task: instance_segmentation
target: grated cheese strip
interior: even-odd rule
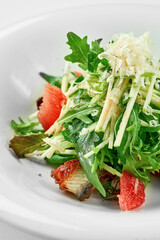
[[[68,86],[69,74],[71,70],[71,67],[69,62],[66,62],[64,73],[62,78],[62,82],[61,89],[63,93],[64,95],[68,89]]]
[[[51,147],[44,152],[41,156],[42,159],[46,158],[45,157],[49,158],[53,155],[56,150],[56,148],[54,148],[53,146]]]
[[[101,149],[106,145],[108,144],[109,140],[110,139],[107,139],[102,142],[97,146],[96,147],[96,148]],[[94,151],[92,150],[83,156],[84,158],[88,158],[94,154]]]
[[[59,151],[64,152],[65,149],[62,148],[57,146],[53,141],[55,139],[51,139],[47,137],[48,138],[43,139],[43,141],[52,147],[53,146],[54,147]]]
[[[31,121],[36,118],[37,118],[38,110],[37,111],[28,116],[28,120]]]
[[[139,85],[136,89],[135,87],[135,93],[130,99],[127,104],[127,106],[122,119],[118,132],[116,138],[114,145],[115,147],[119,147],[121,143],[123,136],[125,130],[129,119],[130,115],[136,99],[140,88],[140,85],[138,84]],[[133,88],[133,83],[132,86]]]
[[[156,76],[157,75],[153,76],[149,87],[145,102],[144,101],[143,111],[146,111],[149,104],[150,104],[152,96],[153,88],[156,80]]]
[[[64,153],[65,149],[62,148],[58,146],[54,143],[53,142],[50,138],[46,137],[48,138],[44,138],[43,141],[49,145],[51,147],[45,151],[41,156],[43,158],[47,157],[48,158],[49,158],[53,155],[55,151],[59,151],[60,153]]]
[[[80,133],[80,137],[81,137],[85,135],[86,135],[94,130],[97,123],[98,122],[96,122],[92,124],[87,128],[83,128]]]
[[[103,140],[105,140],[109,138],[110,130],[111,126],[110,123],[109,123],[106,130],[104,134]]]
[[[122,174],[115,169],[105,163],[103,163],[103,169],[104,169],[114,175],[117,175],[118,177],[122,177]]]
[[[109,143],[108,147],[109,149],[113,149],[114,134],[114,129],[117,118],[116,114],[113,114],[111,121],[111,126],[109,138]]]
[[[76,86],[72,86],[74,87],[70,87],[69,89],[65,94],[65,95],[67,98],[73,93],[77,90],[78,90],[78,87]]]
[[[115,102],[111,99],[110,98],[111,104],[109,109],[107,109],[108,111],[104,121],[104,123],[102,127],[102,131],[105,131],[106,128],[110,119],[111,119],[112,115],[115,111],[117,105],[124,91],[127,86],[129,79],[125,78],[123,82],[120,90],[120,93],[116,98],[117,101]]]
[[[157,93],[159,98],[160,95],[160,91],[159,91],[155,89],[153,89],[153,94],[157,96]],[[142,87],[143,92],[144,91],[148,91],[148,88],[146,87]]]
[[[69,149],[67,149],[63,152],[59,152],[62,154],[75,155],[77,155],[77,152],[76,151],[71,149],[72,150]]]
[[[114,79],[113,77],[109,83],[108,90],[106,95],[106,99],[103,107],[102,112],[100,116],[99,120],[95,129],[96,132],[97,130],[97,132],[101,130],[102,127],[105,120],[105,116],[106,116],[110,107],[112,103],[112,99],[111,101],[110,96],[114,80]],[[119,84],[117,83],[116,83],[115,87]]]
[[[40,156],[47,150],[42,150],[42,151],[35,150],[34,152],[26,154],[25,155],[26,158],[31,158],[37,156],[35,157]]]
[[[157,95],[153,94],[152,93],[151,102],[151,103],[160,108],[160,99]],[[147,94],[145,91],[141,90],[140,92],[144,98],[148,95]]]
[[[136,103],[138,103],[138,104],[143,106],[144,104],[144,100],[139,96],[138,95],[136,99]]]
[[[111,101],[109,101],[109,98],[111,90],[113,85],[114,80],[114,76],[109,82],[108,90],[106,96],[106,98],[103,109],[102,108],[102,112],[98,121],[97,125],[95,129],[96,132],[97,130],[97,132],[101,130],[101,128],[104,122],[104,119],[107,114],[108,110],[110,107]]]
[[[141,124],[141,126],[148,126],[146,127],[150,126],[148,123],[142,120],[140,120]]]

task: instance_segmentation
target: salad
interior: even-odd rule
[[[37,111],[29,116],[27,122],[20,118],[18,122],[12,120],[11,125],[16,134],[10,141],[9,146],[19,158],[25,158],[32,159],[37,158],[44,160],[50,164],[59,164],[58,168],[51,171],[51,177],[53,177],[61,190],[65,190],[74,194],[80,201],[89,198],[93,190],[97,189],[103,198],[107,200],[117,200],[121,210],[131,210],[141,206],[145,201],[145,189],[150,181],[151,174],[154,174],[160,170],[160,64],[151,53],[150,48],[151,42],[148,32],[136,38],[133,34],[122,34],[114,35],[112,39],[102,48],[101,43],[102,39],[95,40],[88,44],[87,36],[82,38],[70,31],[67,36],[71,53],[65,57],[66,63],[65,69],[62,76],[52,76],[45,73],[40,73],[40,75],[46,82],[43,95],[37,101]]]

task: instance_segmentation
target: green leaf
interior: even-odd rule
[[[100,60],[98,57],[99,54],[104,51],[104,49],[100,47],[100,45],[101,39],[96,40],[91,42],[91,48],[87,42],[87,36],[86,36],[83,38],[82,39],[74,33],[72,32],[67,33],[68,41],[67,43],[72,51],[72,53],[66,56],[65,59],[66,61],[70,61],[73,63],[79,63],[79,67],[80,67],[84,70],[89,70],[90,72],[94,72],[97,68],[100,61]]]
[[[104,49],[100,47],[100,42],[101,44],[102,39],[97,39],[99,40],[92,41],[92,46],[91,51],[98,55],[99,54],[105,51],[104,50]]]
[[[103,71],[107,70],[107,72],[111,72],[112,70],[111,66],[110,65],[108,60],[104,58],[101,60],[101,63],[105,66],[100,69]]]
[[[92,151],[96,154],[100,151],[100,148],[94,147],[92,147]]]
[[[66,154],[63,155],[53,154],[51,158],[45,158],[45,160],[49,163],[55,164],[59,164],[59,165],[63,164],[67,161],[74,159],[75,159],[78,157],[74,155],[64,155]]]
[[[88,55],[88,70],[92,72],[97,69],[99,62],[100,64],[100,59],[98,57],[99,54],[104,51],[104,49],[100,47],[100,43],[102,39],[97,39],[99,40],[92,41],[92,47],[90,53]]]
[[[79,108],[78,107],[76,108],[70,109],[64,116],[59,119],[58,120],[58,121],[60,124],[65,123],[73,122],[71,121],[76,118],[81,120],[85,123],[87,124],[91,124],[92,122],[92,120],[87,116],[90,114],[94,113],[95,110],[99,110],[101,109],[97,106],[98,107],[94,107],[96,106],[90,107],[83,106]]]
[[[155,132],[160,131],[160,124],[156,125],[158,126],[141,126],[141,131],[146,132]]]
[[[54,86],[56,86],[60,88],[61,88],[62,77],[60,76],[55,76],[47,75],[46,73],[40,72],[40,74],[39,72],[40,76],[50,84]]]
[[[121,145],[117,148],[118,156],[122,164],[125,164],[128,154],[130,157],[130,149],[132,149],[133,145],[139,140],[138,135],[138,134],[140,127],[140,121],[138,117],[139,106],[136,104],[135,104],[131,113],[127,126],[128,131],[126,130],[123,136],[122,140]],[[116,135],[118,130],[118,129],[122,119],[123,115],[123,112],[122,114],[118,120],[116,124]]]
[[[106,195],[105,191],[102,185],[99,180],[97,173],[92,171],[92,166],[94,163],[95,159],[94,155],[91,156],[87,159],[83,157],[85,154],[91,151],[94,146],[95,148],[95,143],[99,141],[99,137],[94,131],[82,137],[80,137],[80,133],[82,129],[87,127],[89,126],[85,124],[81,121],[77,119],[74,119],[71,124],[66,124],[63,126],[67,129],[64,131],[62,131],[62,133],[67,141],[73,142],[75,144],[75,148],[80,162],[83,169],[90,183],[91,183],[98,189],[100,193],[104,196]]]
[[[88,68],[88,55],[90,51],[90,48],[87,42],[87,36],[86,36],[82,39],[74,33],[72,32],[70,32],[67,34],[68,40],[67,44],[69,45],[71,50],[72,50],[72,53],[64,57],[66,61],[71,61],[73,63],[79,63],[79,65],[82,69],[87,70]]]
[[[23,135],[14,136],[14,138],[10,140],[10,142],[9,146],[15,153],[19,158],[25,157],[25,154],[28,154],[34,152],[35,150],[42,151],[40,150],[45,150],[47,147],[47,145],[45,145],[43,140],[41,140],[47,136],[47,135],[43,133],[39,133],[41,134],[35,134],[23,136]]]
[[[16,123],[13,119],[11,122],[11,126],[14,131],[19,134],[19,133],[24,135],[34,133],[45,132],[43,131],[45,130],[41,129],[34,128],[40,124],[38,121],[34,122],[25,122],[21,119],[23,118],[19,118],[19,122],[21,123]]]
[[[94,70],[96,70],[98,66],[98,65],[100,62],[100,60],[97,56],[97,54],[91,51],[88,55],[88,69],[90,72],[94,72]]]
[[[85,105],[89,105],[90,100],[91,102],[91,97],[89,97],[89,95],[87,93],[87,89],[82,89],[80,88],[70,96],[74,96],[74,103],[76,104]]]
[[[159,134],[150,129],[141,126],[139,117],[140,115],[144,117],[144,114],[139,113],[139,105],[135,104],[131,113],[127,126],[126,130],[123,137],[121,145],[117,149],[118,157],[123,166],[123,170],[128,171],[143,182],[145,183],[145,187],[150,180],[150,172],[154,173],[160,169],[160,150],[159,152],[160,143]],[[122,115],[118,121],[117,120],[116,132],[121,121]]]
[[[84,76],[82,75],[78,77],[77,77],[75,81],[75,83],[78,83],[83,81],[84,80]]]
[[[117,195],[121,194],[120,193],[120,190],[119,177],[117,177],[113,179],[106,179],[108,180],[104,182],[103,185],[103,186],[106,191],[106,195],[105,199],[108,200],[118,200]]]

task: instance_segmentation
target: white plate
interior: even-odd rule
[[[68,52],[68,48],[65,44],[66,40],[66,32],[73,31],[81,36],[88,35],[90,41],[102,37],[107,42],[112,38],[113,33],[126,32],[133,32],[137,35],[149,30],[154,43],[153,47],[153,53],[160,57],[160,39],[159,24],[160,6],[128,5],[116,5],[108,4],[104,5],[86,6],[61,10],[29,20],[4,31],[0,35],[0,111],[1,115],[0,120],[0,147],[1,151],[0,184],[0,216],[6,221],[31,232],[53,239],[120,239],[155,239],[159,237],[160,193],[160,186],[158,182],[154,180],[148,187],[146,197],[146,202],[142,208],[131,212],[121,212],[116,204],[106,201],[94,194],[88,201],[80,202],[59,190],[58,187],[50,177],[50,173],[51,167],[44,164],[40,164],[24,160],[20,161],[14,157],[8,149],[8,142],[12,134],[9,124],[11,119],[15,119],[19,116],[25,117],[36,109],[35,102],[43,87],[43,82],[38,75],[38,71],[44,71],[50,74],[61,75],[64,65],[64,57]],[[41,178],[38,173],[42,174]]]

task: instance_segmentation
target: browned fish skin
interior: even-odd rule
[[[65,190],[71,192],[77,196],[79,200],[83,200],[90,197],[91,192],[94,187],[93,186],[88,180],[85,175],[78,159],[74,159],[66,162],[58,168],[54,170],[51,171],[51,177],[53,177],[54,178],[56,183],[59,184],[59,188],[62,190]]]
[[[79,160],[77,159],[73,159],[75,160],[71,160],[66,162],[62,165],[56,169],[53,169],[51,172],[51,178],[52,176],[55,180],[57,184],[59,184],[60,189],[64,190],[64,189],[68,190],[66,189],[66,185],[65,181],[69,179],[68,178],[72,176],[72,175],[75,171],[76,170],[81,167],[80,164]]]
[[[71,192],[75,195],[76,195],[79,200],[82,201],[90,197],[92,191],[95,187],[89,182],[84,172],[78,159],[74,159],[66,162],[62,165],[56,169],[53,169],[51,172],[51,178],[52,176],[55,180],[56,184],[59,184],[59,187],[61,190],[65,190]],[[113,179],[116,177],[115,176],[108,172],[104,170],[103,170],[99,172],[99,178],[102,183],[106,181],[108,180],[106,179]]]

